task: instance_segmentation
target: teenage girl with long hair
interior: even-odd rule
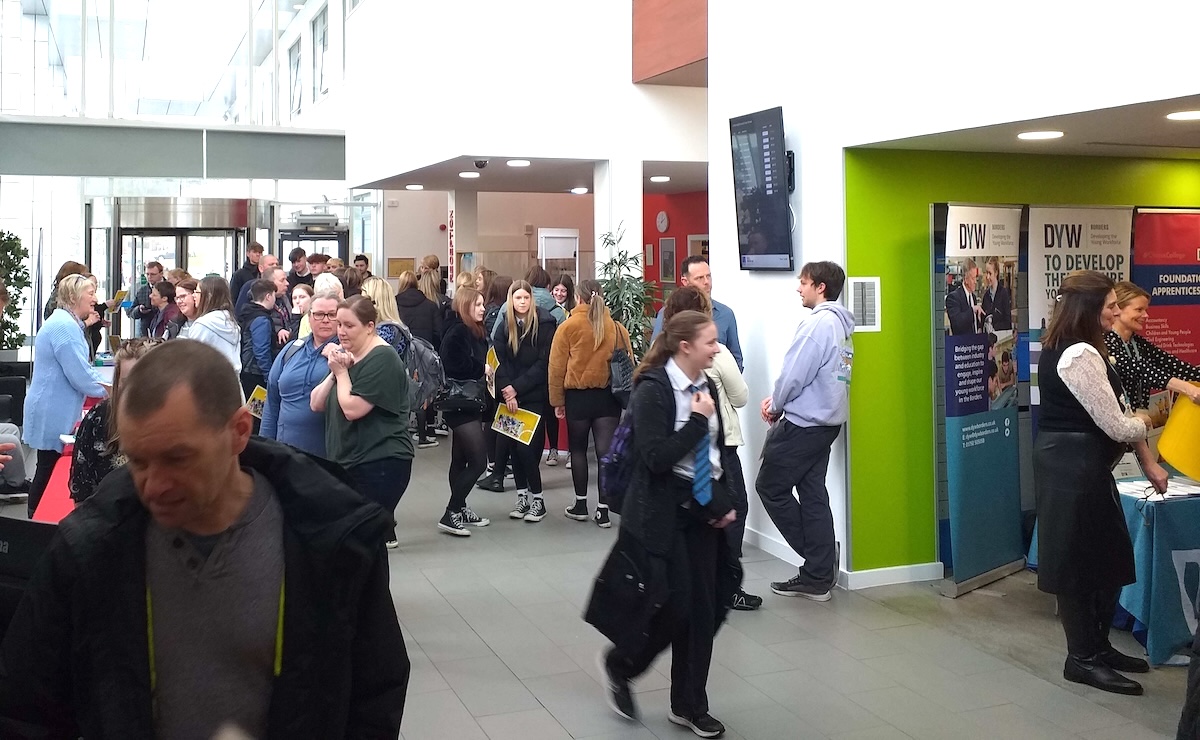
[[[556,332],[549,361],[549,399],[558,419],[566,419],[576,502],[564,512],[567,517],[577,521],[593,519],[599,527],[611,527],[607,500],[602,491],[598,493],[598,506],[594,516],[588,517],[588,472],[587,454],[589,433],[594,443],[597,460],[607,454],[622,411],[612,392],[609,365],[613,351],[619,346],[632,354],[629,335],[625,327],[614,321],[604,303],[601,286],[596,280],[580,281],[576,291],[578,303]]]
[[[576,304],[574,278],[569,274],[563,273],[556,280],[551,289],[551,294],[559,308],[568,316]],[[559,459],[559,423],[557,419],[550,419],[546,426],[546,434],[549,445],[546,457],[546,465],[551,466],[557,466]],[[570,470],[570,462],[568,458],[567,466]]]
[[[517,502],[508,516],[530,522],[542,521],[546,513],[539,465],[547,420],[546,416],[548,396],[547,376],[549,356],[557,324],[549,311],[535,305],[532,286],[522,279],[513,283],[508,293],[505,314],[499,321],[501,340],[494,345],[498,361],[495,384],[499,400],[512,413],[519,408],[542,417],[527,445],[498,433],[496,451],[497,469],[502,474],[502,466],[512,453]]]
[[[479,516],[467,506],[467,497],[485,469],[487,461],[487,445],[482,412],[448,411],[443,414],[446,423],[451,429],[452,446],[449,479],[450,495],[447,508],[437,526],[441,531],[458,536],[470,536],[467,526],[487,526],[491,521]],[[484,298],[471,287],[459,287],[452,302],[455,310],[446,327],[440,350],[444,372],[447,378],[462,381],[482,381],[486,375],[486,358],[488,347],[483,326]]]

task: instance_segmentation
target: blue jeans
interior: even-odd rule
[[[392,540],[396,540],[395,523],[395,510],[410,481],[412,468],[412,459],[386,458],[360,464],[346,470],[356,491],[369,500],[379,505],[393,516]]]

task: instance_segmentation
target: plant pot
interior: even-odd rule
[[[0,349],[0,363],[9,362],[18,362],[18,349]]]

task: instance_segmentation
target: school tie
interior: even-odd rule
[[[706,419],[704,434],[694,449],[694,468],[692,486],[692,493],[694,500],[702,506],[708,505],[712,498],[711,462],[709,454],[710,440]],[[693,394],[707,390],[707,385],[690,385],[689,390]]]

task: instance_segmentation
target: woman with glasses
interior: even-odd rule
[[[78,504],[93,495],[106,475],[126,463],[120,451],[115,415],[110,414],[110,409],[120,401],[121,379],[129,373],[135,363],[155,346],[161,344],[164,340],[153,338],[136,338],[122,342],[116,353],[111,397],[92,408],[85,416],[77,431],[69,482],[69,490],[72,499]]]
[[[197,318],[189,331],[188,338],[204,343],[216,349],[229,360],[235,371],[240,375],[242,367],[241,358],[241,330],[235,318],[234,307],[228,284],[222,277],[210,276],[200,280],[198,301]]]
[[[326,457],[325,418],[323,413],[314,412],[309,404],[312,391],[329,373],[328,361],[322,354],[327,344],[337,344],[337,315],[339,299],[335,293],[317,293],[308,304],[307,318],[311,328],[310,334],[285,346],[271,366],[267,381],[267,397],[260,430],[261,436],[277,440],[318,456]]]
[[[167,338],[173,339],[187,336],[198,315],[198,281],[188,278],[180,282],[175,288],[175,301],[179,311],[179,317],[168,327]]]

